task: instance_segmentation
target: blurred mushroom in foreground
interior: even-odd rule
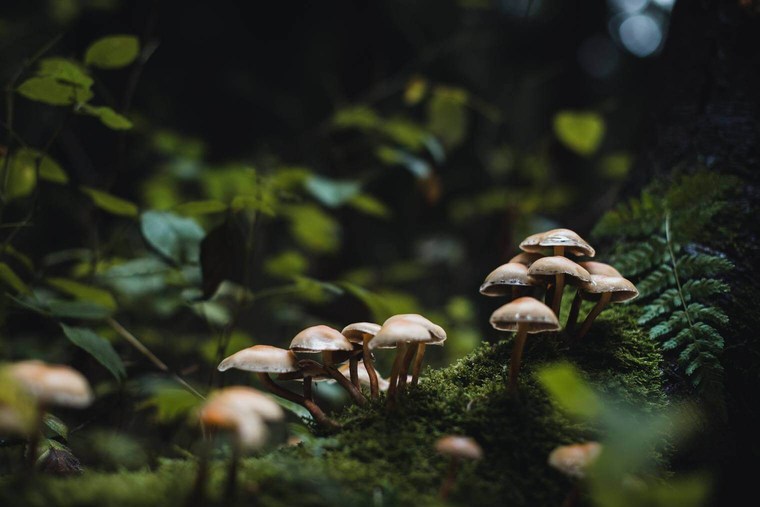
[[[570,478],[578,480],[584,479],[590,465],[594,463],[602,452],[602,445],[596,442],[581,443],[556,447],[550,454],[548,458],[548,464]],[[563,507],[572,507],[577,504],[580,496],[580,489],[577,482],[562,504]]]
[[[437,440],[435,444],[435,448],[438,453],[450,459],[447,473],[441,485],[439,492],[439,496],[443,501],[448,497],[455,483],[460,463],[463,460],[481,460],[483,453],[482,448],[475,440],[469,437],[456,435],[448,435]]]

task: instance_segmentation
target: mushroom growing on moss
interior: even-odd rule
[[[369,376],[371,397],[376,399],[379,395],[378,378],[374,367],[370,350],[368,345],[370,340],[381,328],[380,324],[365,322],[358,322],[350,324],[343,329],[342,333],[352,344],[361,345],[362,357],[365,370]],[[354,382],[355,374],[358,382],[358,372],[357,367],[358,357],[352,354],[349,370],[352,382],[358,387],[358,383]]]
[[[622,302],[631,300],[637,297],[639,293],[634,284],[625,278],[615,276],[591,275],[591,281],[582,285],[579,289],[580,296],[587,300],[596,301],[595,305],[587,316],[581,328],[575,338],[575,340],[579,340],[588,333],[594,320],[609,303]]]
[[[588,469],[598,458],[602,451],[602,445],[596,442],[581,443],[556,447],[550,454],[548,458],[548,464],[570,478],[580,480],[585,478]],[[577,504],[580,494],[580,489],[577,483],[567,496],[562,505],[564,507],[572,507]]]
[[[540,285],[539,280],[529,275],[527,266],[523,264],[511,262],[498,267],[488,274],[479,290],[482,295],[494,297],[504,296],[519,297],[519,292],[522,287],[530,287]]]
[[[554,281],[554,293],[551,299],[552,305],[552,311],[559,317],[561,306],[561,302],[566,281],[574,284],[590,281],[591,275],[582,267],[566,257],[560,256],[545,257],[534,262],[528,270],[529,275],[535,278],[539,278],[550,279]]]
[[[416,386],[418,382],[427,345],[434,345],[443,346],[447,338],[447,335],[444,329],[423,316],[418,314],[397,314],[387,319],[383,325],[396,321],[407,321],[419,324],[427,329],[430,334],[430,340],[424,340],[417,343],[416,350],[411,346],[407,351],[407,357],[402,365],[402,369],[399,373],[399,380],[402,386],[406,383],[407,372],[409,368],[412,354],[414,354],[414,364],[412,368],[412,374],[411,385]]]
[[[580,266],[587,270],[590,275],[602,275],[606,276],[623,277],[614,267],[604,263],[593,261],[579,262]],[[582,287],[578,285],[576,292],[566,323],[566,333],[571,336],[577,321],[578,315],[580,311],[582,300]]]
[[[473,439],[469,437],[456,435],[449,435],[438,439],[435,444],[435,448],[438,453],[450,459],[447,473],[441,485],[439,492],[439,497],[445,501],[454,486],[460,462],[463,460],[481,460],[483,452],[479,444]]]
[[[522,354],[527,335],[548,331],[556,331],[561,328],[556,316],[548,306],[531,297],[524,297],[513,301],[499,308],[491,314],[490,323],[495,329],[506,331],[516,331],[509,369],[509,390],[515,396],[518,388],[518,377]]]
[[[595,257],[595,250],[582,237],[572,230],[561,228],[531,235],[524,240],[519,246],[524,251],[532,253],[540,253],[547,248],[552,248],[554,256],[564,256],[567,252],[577,256],[582,256]]]

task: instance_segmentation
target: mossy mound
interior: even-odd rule
[[[241,465],[239,504],[302,506],[317,505],[438,505],[437,492],[448,463],[432,450],[435,439],[450,432],[473,436],[485,450],[484,460],[462,466],[450,502],[463,505],[559,505],[572,484],[546,464],[547,455],[555,446],[599,437],[595,429],[572,421],[556,410],[532,375],[539,365],[565,359],[576,363],[596,386],[612,395],[618,403],[637,406],[638,410],[658,410],[666,405],[659,354],[653,343],[635,326],[635,308],[620,306],[603,313],[589,335],[574,347],[568,348],[558,335],[531,335],[525,350],[519,401],[507,394],[505,382],[512,342],[508,340],[494,345],[484,344],[469,356],[444,369],[427,372],[417,389],[406,393],[394,411],[388,412],[381,401],[364,410],[354,406],[338,416],[345,429],[336,434],[321,436],[295,446],[285,447],[259,458],[245,459]],[[149,506],[184,505],[193,481],[195,466],[191,461],[166,460],[155,471],[127,472],[112,474],[89,472],[72,479],[40,479],[25,497],[26,504],[36,506]],[[212,469],[210,497],[217,502],[222,488],[225,464],[217,462]],[[10,488],[4,486],[0,498],[1,505],[14,505]]]

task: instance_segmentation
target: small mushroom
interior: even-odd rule
[[[613,267],[604,263],[592,261],[578,262],[578,264],[589,272],[590,275],[599,275],[621,277],[623,276]],[[581,287],[578,287],[568,317],[565,330],[568,335],[572,335],[574,328],[577,323],[578,315],[580,311],[582,300],[581,294],[582,290]]]
[[[562,473],[572,479],[581,480],[585,478],[587,470],[598,458],[602,451],[602,445],[596,442],[581,443],[556,447],[550,454],[548,458],[548,464]],[[563,507],[572,507],[577,504],[580,494],[580,489],[577,483],[567,496],[563,503]]]
[[[597,302],[587,316],[575,339],[578,340],[587,334],[596,318],[606,306],[609,302],[622,302],[634,299],[639,295],[638,291],[632,282],[624,278],[615,276],[591,275],[591,281],[582,285],[580,289],[581,298]]]
[[[509,390],[513,395],[517,395],[518,383],[518,375],[520,367],[522,354],[527,335],[548,331],[556,331],[561,328],[555,314],[546,305],[531,297],[524,297],[513,301],[499,308],[491,314],[490,323],[495,329],[506,331],[516,331],[509,370]]]
[[[35,425],[28,442],[27,471],[33,472],[46,409],[51,405],[75,408],[85,408],[93,402],[93,394],[88,381],[83,375],[73,368],[63,365],[52,365],[36,360],[27,360],[11,364],[7,369],[7,373],[10,377],[14,381],[36,401],[37,407],[37,412]]]
[[[292,392],[280,386],[271,379],[270,372],[279,374],[299,372],[298,359],[292,351],[266,345],[256,345],[240,351],[223,360],[218,367],[218,371],[225,371],[233,368],[256,373],[258,378],[267,389],[278,396],[300,405],[307,409],[318,423],[329,428],[335,428],[340,427],[337,423],[326,416],[319,406],[312,400]]]
[[[460,462],[463,460],[481,460],[483,453],[482,448],[474,439],[465,436],[449,435],[438,439],[435,444],[435,448],[438,453],[449,458],[449,467],[445,478],[441,485],[439,492],[439,496],[442,500],[446,500],[454,485],[456,478]]]
[[[416,386],[419,380],[423,360],[427,345],[432,345],[443,346],[447,338],[447,335],[444,329],[423,316],[418,314],[397,314],[387,319],[384,324],[398,320],[404,320],[420,324],[430,332],[431,336],[431,341],[423,341],[418,343],[416,349],[407,350],[407,354],[415,354],[412,370],[412,376],[411,385]],[[408,360],[403,363],[399,378],[402,386],[406,383],[406,374],[409,368],[409,362]],[[411,359],[409,355],[406,359]]]
[[[352,344],[361,345],[363,363],[370,380],[370,390],[371,396],[374,400],[379,397],[378,381],[368,344],[372,337],[379,331],[381,326],[378,324],[366,322],[359,322],[347,325],[341,332]],[[357,369],[358,357],[353,355],[350,359],[350,376],[354,385],[358,387],[358,376]]]
[[[517,263],[525,265],[526,267],[530,267],[531,264],[537,260],[543,257],[543,255],[539,253],[524,252],[520,252],[509,260],[508,263]]]
[[[563,256],[567,252],[577,256],[583,256],[594,257],[595,251],[583,238],[572,230],[560,228],[532,235],[525,239],[520,245],[520,249],[527,252],[534,253],[540,253],[546,248],[553,248],[553,256]]]
[[[562,256],[551,256],[545,257],[534,262],[528,270],[529,275],[535,278],[549,279],[554,281],[554,293],[551,299],[552,303],[552,310],[559,318],[561,307],[561,302],[566,281],[569,283],[589,282],[591,275],[579,265],[567,258]]]
[[[317,325],[305,329],[298,333],[292,340],[289,347],[291,351],[302,353],[322,353],[322,366],[328,374],[334,378],[348,393],[357,405],[366,405],[367,401],[361,392],[342,374],[335,368],[335,363],[342,362],[342,360],[335,361],[335,353],[340,352],[350,357],[354,349],[353,345],[345,336],[335,329],[322,325]],[[310,377],[304,377],[304,386],[310,383]]]
[[[500,266],[487,275],[479,290],[482,295],[494,297],[507,296],[514,298],[519,297],[519,292],[521,287],[528,287],[540,285],[539,280],[529,275],[527,266],[521,263],[511,262]]]
[[[357,368],[357,376],[361,385],[367,386],[371,386],[371,377],[363,363],[360,363]],[[389,380],[376,376],[378,390],[383,392],[388,390]],[[350,373],[350,365],[346,364],[339,367],[339,371],[345,375]],[[331,383],[335,380],[330,379]]]

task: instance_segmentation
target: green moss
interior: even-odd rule
[[[382,401],[364,410],[353,406],[337,416],[345,427],[340,433],[296,446],[285,447],[259,458],[245,459],[242,465],[240,498],[244,505],[255,495],[261,505],[366,505],[372,502],[382,505],[436,505],[436,494],[448,463],[433,451],[433,443],[442,434],[461,433],[474,437],[485,449],[484,460],[463,466],[450,501],[463,505],[560,505],[571,484],[545,463],[548,453],[557,445],[596,437],[595,429],[571,421],[552,406],[532,375],[539,365],[565,358],[577,364],[593,383],[619,402],[654,411],[665,406],[658,350],[635,326],[635,308],[619,305],[603,313],[582,342],[568,349],[561,334],[531,335],[524,354],[520,401],[509,398],[505,385],[511,339],[493,345],[485,344],[467,357],[444,369],[429,371],[416,390],[407,393],[393,412],[387,412]],[[27,501],[31,505],[87,506],[181,505],[191,487],[195,466],[187,461],[165,461],[154,472],[90,473],[74,479],[45,479]],[[217,498],[223,481],[224,464],[218,461],[213,469],[210,491]]]

